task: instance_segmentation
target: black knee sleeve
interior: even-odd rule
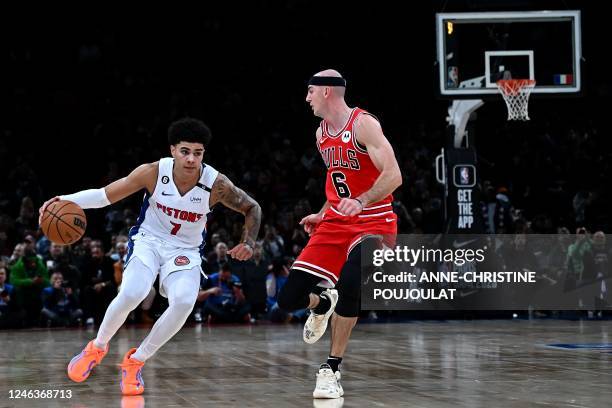
[[[278,304],[281,309],[290,312],[308,307],[310,301],[309,294],[316,291],[316,285],[320,282],[321,278],[300,270],[291,269],[288,279],[284,286],[282,287],[278,296]]]
[[[335,310],[337,314],[343,317],[358,317],[360,311],[361,287],[361,244],[358,244],[351,252],[342,269],[339,281],[336,287],[339,297]]]

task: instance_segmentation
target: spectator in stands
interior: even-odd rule
[[[23,249],[27,252],[32,253],[39,257],[41,259],[43,259],[41,255],[37,253],[36,248],[36,241],[35,237],[31,234],[27,234],[24,239],[25,249]]]
[[[592,251],[590,255],[592,258],[587,263],[587,268],[594,270],[588,274],[596,279],[596,289],[597,293],[595,295],[599,300],[601,302],[607,302],[608,298],[607,287],[605,280],[611,276],[610,266],[611,267],[610,261],[612,258],[612,251],[606,244],[606,236],[603,231],[598,231],[593,234],[592,241]],[[598,309],[602,309],[602,307],[598,307]]]
[[[16,220],[15,226],[18,234],[22,236],[29,231],[36,231],[38,228],[38,215],[34,207],[33,202],[31,198],[26,196],[22,200],[19,215]]]
[[[487,184],[485,192],[485,199],[481,203],[481,209],[485,228],[485,232],[492,234],[506,234],[514,232],[514,228],[512,214],[512,207],[508,195],[508,190],[504,187],[499,188],[496,195],[493,185]]]
[[[282,237],[278,234],[276,228],[269,224],[264,225],[264,232],[265,234],[263,242],[263,248],[266,253],[270,259],[274,260],[282,257],[284,253],[284,241]]]
[[[15,328],[21,326],[24,312],[19,310],[15,297],[15,291],[13,285],[7,283],[7,269],[4,265],[0,265],[0,329],[7,328]]]
[[[54,272],[51,276],[51,285],[42,290],[42,302],[43,306],[41,310],[41,317],[44,323],[47,327],[54,326],[68,326],[75,325],[81,322],[83,312],[79,307],[77,298],[74,294],[72,288],[64,283],[62,272]]]
[[[48,271],[41,258],[36,255],[32,250],[24,250],[24,254],[10,269],[10,282],[14,285],[20,308],[26,311],[26,318],[28,323],[31,324],[38,322],[41,306],[40,294],[43,288],[49,285],[49,280]]]
[[[8,258],[7,264],[10,268],[11,267],[16,263],[23,257],[25,250],[25,244],[23,243],[19,243],[17,244],[16,244],[10,258]]]
[[[79,299],[81,295],[81,284],[82,280],[81,271],[71,262],[69,253],[64,250],[64,253],[59,257],[57,261],[54,261],[53,266],[49,269],[49,273],[56,272],[61,272],[63,276],[63,281],[64,285],[70,286],[74,293]]]
[[[554,278],[558,280],[564,276],[567,269],[567,255],[568,249],[571,243],[571,236],[569,230],[565,227],[561,227],[557,229],[557,234],[546,254],[546,267]]]
[[[43,260],[48,269],[52,269],[55,265],[59,263],[64,254],[65,248],[63,245],[55,243],[51,243],[48,249],[47,254],[43,256]]]
[[[121,259],[126,257],[127,253],[128,237],[123,235],[113,235],[111,241],[112,248],[107,255],[115,262],[119,261]]]
[[[220,271],[211,275],[207,281],[203,292],[199,299],[206,300],[204,311],[208,316],[208,322],[250,322],[250,306],[246,301],[241,286],[240,280],[232,274],[230,263],[224,263],[221,267]]]
[[[586,191],[582,190],[577,192],[573,198],[572,203],[574,214],[575,221],[577,225],[584,225],[586,218],[586,210],[591,201],[593,196],[591,192]]]
[[[103,248],[99,245],[91,244],[91,257],[89,261],[85,266],[83,270],[82,285],[81,293],[85,316],[87,325],[92,323],[101,321],[108,306],[118,291],[114,279],[114,269],[112,260],[104,254]]]
[[[261,242],[257,242],[254,246],[254,251],[253,256],[250,260],[241,262],[234,262],[232,265],[232,273],[239,278],[243,285],[242,288],[245,295],[246,301],[251,307],[251,313],[252,317],[260,317],[266,313],[266,278],[268,274],[269,261],[265,256]]]
[[[116,262],[113,263],[114,273],[114,279],[117,286],[121,284],[125,263],[127,256],[128,251],[127,247],[127,243],[123,242],[118,242],[115,246],[115,254],[114,252],[115,257],[111,256],[111,259]]]
[[[218,242],[215,246],[214,252],[209,256],[207,260],[207,265],[208,269],[206,272],[211,275],[220,271],[220,266],[225,263],[229,263],[231,262],[230,258],[227,254],[228,248],[225,242]]]
[[[592,257],[592,244],[585,227],[578,227],[576,233],[575,242],[568,247],[568,259],[567,263],[568,267],[568,274],[578,287],[585,282],[588,278],[585,273],[585,262],[587,258]]]
[[[38,240],[37,239],[35,246],[37,255],[38,254],[47,254],[49,251],[50,246],[52,242],[44,235],[41,235]]]
[[[593,234],[592,241],[592,246],[593,264],[594,270],[593,275],[597,278],[609,278],[611,273],[610,268],[610,261],[612,258],[612,249],[607,245],[606,234],[602,231],[598,231]]]
[[[61,272],[63,277],[64,284],[70,286],[78,298],[80,295],[80,289],[81,273],[75,265],[71,261],[71,255],[68,247],[60,244],[50,243],[47,254],[42,258],[50,274],[54,272]]]
[[[538,264],[535,256],[529,245],[527,245],[527,234],[516,234],[509,245],[505,245],[501,248],[501,252],[505,267],[505,270],[510,271],[538,271]]]
[[[219,233],[220,232],[214,232],[211,236],[210,242],[213,249],[214,248],[215,248],[218,243],[222,241],[221,237]]]

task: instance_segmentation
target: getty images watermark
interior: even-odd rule
[[[535,271],[518,272],[512,272],[466,271],[460,272],[453,270],[438,271],[400,272],[396,274],[387,274],[382,270],[378,270],[372,273],[372,279],[375,283],[420,284],[471,284],[516,283],[536,283]],[[477,266],[485,261],[486,246],[479,249],[441,249],[427,248],[423,245],[417,249],[406,246],[398,246],[393,249],[375,249],[372,253],[372,264],[376,267],[380,267],[387,263],[402,263],[413,268],[420,264],[435,264],[461,267],[467,264]],[[382,287],[374,288],[373,299],[394,300],[428,300],[453,299],[458,287],[423,288],[425,287],[414,288],[408,287],[392,288],[386,288]]]
[[[516,310],[533,308],[551,310],[608,309],[611,302],[608,293],[610,274],[609,267],[586,262],[584,266],[568,264],[565,253],[579,245],[585,245],[566,235],[519,235],[399,235],[395,246],[389,248],[381,247],[378,240],[366,240],[362,248],[362,309],[375,310]]]

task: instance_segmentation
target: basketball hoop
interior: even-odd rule
[[[528,102],[530,94],[536,84],[536,80],[522,79],[510,79],[508,80],[498,80],[496,83],[506,103],[508,110],[508,120],[521,120],[525,121],[530,120],[528,113]]]

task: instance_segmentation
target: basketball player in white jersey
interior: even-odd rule
[[[168,129],[168,140],[172,157],[163,158],[157,162],[141,165],[127,176],[99,189],[86,190],[73,194],[55,197],[44,203],[40,210],[41,215],[49,204],[60,199],[74,202],[85,209],[105,207],[144,189],[145,196],[136,225],[131,228],[128,254],[120,292],[108,307],[95,339],[89,342],[82,352],[73,358],[67,368],[69,378],[76,382],[82,382],[88,378],[93,368],[100,363],[109,350],[109,342],[125,321],[128,315],[146,297],[159,272],[160,293],[168,298],[169,307],[157,321],[139,347],[130,349],[125,355],[121,364],[121,388],[123,395],[139,395],[145,390],[141,372],[145,362],[182,327],[193,308],[198,294],[201,269],[201,252],[204,246],[207,214],[214,205],[219,203],[245,215],[245,221],[241,242],[227,253],[235,259],[244,260],[251,258],[260,225],[261,213],[259,205],[225,176],[203,162],[203,154],[211,138],[209,128],[201,121],[191,118],[184,118],[173,123]]]

